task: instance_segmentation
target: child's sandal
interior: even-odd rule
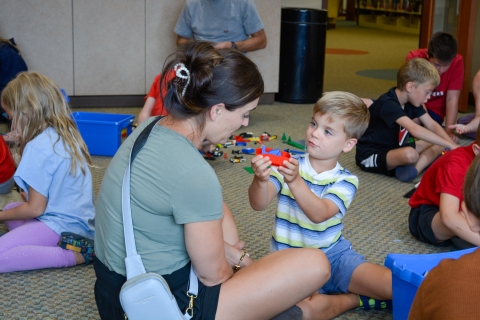
[[[94,249],[93,240],[85,238],[77,234],[63,232],[60,240],[58,244],[61,248],[81,253],[85,260],[85,265],[93,262],[95,258],[95,254]]]

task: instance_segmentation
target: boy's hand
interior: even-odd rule
[[[268,167],[272,164],[269,157],[268,156],[264,157],[261,155],[259,155],[254,157],[251,161],[252,169],[254,173],[256,178],[261,181],[268,181],[270,176],[271,168]]]
[[[6,142],[11,142],[9,143],[15,144],[19,143],[20,138],[20,134],[15,130],[10,132],[9,132],[3,135],[3,137]]]
[[[452,129],[459,134],[462,134],[470,132],[470,130],[466,125],[462,124],[455,124],[453,125],[449,125],[448,128],[451,129]]]
[[[283,176],[284,177],[284,181],[288,184],[294,182],[299,176],[300,178],[299,171],[299,164],[298,160],[294,158],[291,158],[287,161],[283,161],[283,166],[279,167],[278,170]]]

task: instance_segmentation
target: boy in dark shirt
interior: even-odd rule
[[[407,182],[413,180],[419,173],[436,159],[445,148],[454,149],[458,147],[438,123],[433,120],[421,105],[428,100],[434,88],[439,84],[440,78],[435,68],[425,59],[416,58],[408,61],[400,68],[397,74],[397,86],[384,94],[370,106],[370,123],[365,133],[358,141],[356,149],[356,164],[365,172],[381,173],[391,176],[396,176],[400,181]],[[410,140],[409,133],[422,140],[416,141]],[[413,122],[416,118],[423,126]]]

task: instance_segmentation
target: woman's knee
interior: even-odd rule
[[[322,250],[318,249],[293,249],[295,250],[302,251],[299,259],[303,259],[301,261],[307,262],[310,267],[308,272],[311,273],[307,276],[314,281],[318,281],[318,288],[322,287],[326,283],[330,277],[331,273],[331,269],[329,261],[325,254]]]

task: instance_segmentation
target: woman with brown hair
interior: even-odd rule
[[[186,294],[191,264],[198,277],[199,293],[194,300],[193,319],[269,319],[308,297],[326,282],[330,274],[329,264],[324,254],[318,249],[298,249],[275,252],[254,262],[242,249],[244,245],[237,237],[233,218],[222,209],[222,190],[214,171],[198,152],[198,148],[204,139],[214,143],[224,143],[234,131],[248,124],[250,112],[255,109],[264,88],[262,77],[255,64],[237,50],[217,49],[205,42],[187,42],[166,62],[162,75],[174,70],[176,77],[169,82],[164,102],[168,112],[167,116],[158,121],[131,167],[131,207],[136,246],[147,272],[155,272],[163,276],[168,283],[183,314],[189,305],[189,299]],[[95,293],[97,305],[102,319],[125,319],[119,301],[119,291],[126,279],[124,232],[123,228],[121,184],[125,170],[129,162],[132,146],[140,133],[154,118],[150,118],[139,126],[123,144],[107,168],[98,197],[96,223],[96,276]]]

